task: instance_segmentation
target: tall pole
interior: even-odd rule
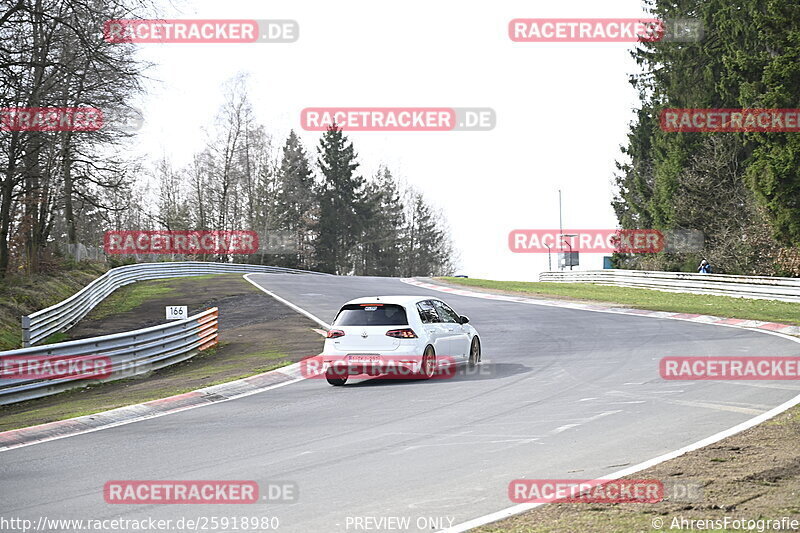
[[[563,233],[562,218],[562,193],[561,189],[558,189],[559,199],[559,230],[560,234]]]
[[[559,203],[559,247],[561,254],[562,259],[563,257],[563,238],[560,236],[563,234],[562,215],[562,193],[560,188],[558,189]],[[559,269],[563,270],[564,265],[559,261]]]

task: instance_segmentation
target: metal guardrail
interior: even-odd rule
[[[321,273],[287,268],[259,265],[189,261],[178,262],[144,263],[123,266],[111,269],[69,298],[50,307],[22,317],[23,346],[28,347],[36,344],[54,333],[65,331],[72,327],[99,303],[118,288],[137,281],[153,279],[224,273],[284,273],[328,275]]]
[[[791,302],[800,302],[800,279],[775,277],[669,272],[608,269],[610,270],[584,271],[542,272],[539,276],[539,282],[550,282],[589,283],[651,289],[672,292],[684,292],[698,294],[707,294],[760,299],[767,299]]]
[[[0,405],[22,401],[57,393],[94,382],[121,379],[148,372],[186,360],[199,352],[217,344],[218,330],[218,308],[214,307],[185,319],[143,329],[109,335],[8,351],[0,352]],[[88,358],[100,362],[108,362],[100,379],[86,379],[91,375],[86,372],[51,372],[57,363],[79,362]],[[45,366],[51,370],[45,377]]]

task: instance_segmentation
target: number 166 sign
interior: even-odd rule
[[[166,320],[177,320],[184,319],[188,317],[188,306],[166,306]]]

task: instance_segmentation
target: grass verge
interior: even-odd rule
[[[123,286],[115,291],[87,314],[86,320],[102,320],[116,314],[125,313],[140,307],[148,301],[159,300],[170,298],[181,297],[186,285],[193,287],[200,285],[206,285],[209,281],[213,282],[222,278],[220,274],[209,274],[196,276],[167,278],[138,282]],[[238,280],[240,276],[239,274],[228,275]]]
[[[163,280],[133,283],[120,288],[115,291],[99,304],[90,312],[89,317],[96,320],[104,319],[117,313],[121,313],[129,311],[141,305],[148,300],[158,297],[163,297],[173,295],[176,290],[170,286],[173,278],[168,278]]]
[[[759,300],[722,296],[664,292],[646,289],[619,287],[582,283],[529,282],[443,277],[437,279],[447,284],[465,286],[478,289],[486,289],[506,293],[578,300],[587,300],[620,304],[633,308],[673,312],[704,314],[732,318],[777,322],[800,325],[800,304],[770,300]]]
[[[81,262],[50,273],[33,275],[12,275],[0,282],[0,351],[21,348],[21,317],[50,306],[69,297],[105,272],[105,266],[98,263]]]

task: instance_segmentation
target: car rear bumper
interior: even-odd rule
[[[323,367],[325,371],[331,370],[340,375],[355,375],[362,374],[374,376],[393,373],[402,374],[412,374],[421,370],[422,356],[410,354],[404,355],[346,354],[348,355],[323,356]]]

